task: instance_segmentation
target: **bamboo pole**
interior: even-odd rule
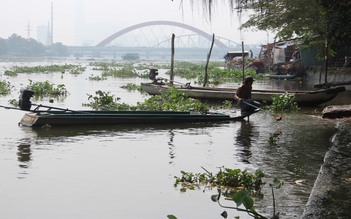
[[[171,49],[171,62],[170,77],[170,83],[173,84],[174,78],[174,52],[175,54],[174,45],[175,34],[172,34]]]
[[[215,39],[215,34],[213,34],[212,39],[212,41],[209,53],[208,52],[206,64],[205,66],[204,79],[203,87],[205,87],[207,83],[208,79],[208,66],[209,62],[213,47]]]
[[[244,82],[245,78],[245,68],[244,53],[244,43],[242,40],[242,82]]]
[[[325,42],[325,79],[324,83],[327,84],[327,80],[328,66],[328,42],[326,37]]]

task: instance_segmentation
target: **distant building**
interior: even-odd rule
[[[49,31],[48,30],[48,26],[42,25],[38,26],[37,27],[37,35],[36,40],[44,45],[49,45],[48,39],[49,39],[48,35]]]

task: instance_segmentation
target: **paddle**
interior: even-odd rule
[[[65,111],[73,112],[74,113],[89,114],[90,114],[90,112],[86,112],[82,111],[71,110],[67,108],[65,109],[66,108],[61,108],[57,107],[47,106],[41,104],[37,105],[39,104],[33,104],[31,105],[36,106],[38,107],[34,110],[30,110],[33,112],[36,112],[36,109],[40,109],[38,108],[43,107],[48,108],[48,111],[52,109],[60,110]]]
[[[27,110],[15,107],[13,107],[1,105],[0,106],[1,107],[5,109],[11,109],[25,111],[34,112],[38,112],[38,108],[43,107],[48,108],[48,111],[52,109],[60,110],[65,111],[69,111],[74,113],[89,114],[91,113],[89,112],[79,111],[67,109],[55,107],[42,105],[41,104],[37,105],[39,104],[32,104],[30,105],[37,106],[37,108],[36,109],[32,110]]]
[[[27,111],[16,107],[5,106],[1,105],[0,106],[1,107],[5,109],[13,109],[18,110]]]
[[[241,101],[246,104],[247,104],[247,105],[259,110],[263,110],[263,109],[256,106],[243,100]],[[275,117],[276,121],[278,121],[282,120],[282,116],[280,115],[276,116]]]
[[[246,104],[247,104],[247,105],[255,108],[259,110],[264,110],[254,105],[243,100],[241,101]]]

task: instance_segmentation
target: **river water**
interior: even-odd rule
[[[326,152],[331,145],[334,134],[338,132],[337,124],[344,121],[322,120],[320,114],[322,108],[307,108],[293,114],[283,114],[282,121],[276,121],[274,115],[267,111],[262,111],[251,116],[250,120],[209,124],[198,124],[115,126],[47,128],[33,129],[17,125],[25,112],[0,108],[0,112],[2,124],[0,144],[0,206],[1,218],[8,219],[32,218],[36,219],[45,218],[57,219],[66,218],[105,218],[166,218],[170,214],[183,218],[223,218],[219,215],[226,209],[211,201],[211,195],[216,194],[216,190],[201,189],[184,192],[174,186],[175,181],[174,176],[180,176],[182,171],[197,173],[203,172],[201,166],[214,173],[221,167],[246,169],[251,173],[260,168],[266,175],[263,190],[264,197],[254,201],[257,211],[267,216],[271,216],[273,212],[273,201],[271,189],[268,184],[276,177],[285,183],[281,188],[275,190],[276,208],[282,218],[300,218]],[[67,98],[51,104],[48,100],[42,100],[42,104],[74,109],[83,109],[82,104],[88,102],[86,94],[93,94],[97,90],[109,91],[126,103],[133,104],[149,97],[139,92],[129,92],[119,87],[127,83],[139,84],[144,79],[118,79],[112,78],[102,81],[89,81],[88,76],[100,74],[89,66],[83,74],[75,75],[58,73],[42,74],[21,74],[11,79],[2,75],[2,80],[9,80],[15,89],[9,96],[0,96],[0,105],[7,105],[9,99],[17,99],[20,87],[28,84],[28,79],[35,81],[43,81],[48,80],[52,83],[65,85],[70,94]],[[0,73],[14,65],[43,65],[72,63],[87,64],[82,60],[46,60],[42,62],[1,62]],[[337,98],[334,103],[351,103],[349,91]],[[281,133],[277,146],[269,144],[268,139],[272,133]],[[250,218],[247,214],[227,209],[230,219],[237,215],[241,218]],[[235,206],[233,202],[222,202],[226,205]],[[233,110],[224,110],[226,114]],[[301,184],[299,180],[306,182]]]

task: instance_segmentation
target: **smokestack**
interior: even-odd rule
[[[53,45],[53,2],[51,2],[51,28],[50,41],[50,45]]]

